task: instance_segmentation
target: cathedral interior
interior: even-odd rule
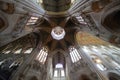
[[[0,80],[120,80],[120,0],[0,0]]]

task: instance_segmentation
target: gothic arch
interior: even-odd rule
[[[52,60],[53,66],[54,68],[56,64],[59,63],[63,64],[64,69],[65,68],[66,60],[65,59],[65,55],[59,51],[57,51],[53,56],[53,62]]]
[[[119,7],[120,2],[115,3],[117,2],[114,3],[105,8],[103,14],[102,13],[101,23],[104,27],[106,29],[116,35],[119,36],[120,32],[119,33],[120,30],[120,26],[119,28],[120,22],[120,8],[119,10],[120,5]],[[112,8],[111,9],[111,7],[112,7]]]

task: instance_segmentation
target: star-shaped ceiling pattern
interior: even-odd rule
[[[61,49],[65,51],[66,50],[68,50],[68,47],[74,45],[75,41],[74,38],[74,34],[76,30],[74,26],[74,23],[71,23],[71,19],[67,17],[53,17],[55,18],[51,17],[46,18],[43,22],[43,23],[36,27],[40,28],[39,31],[40,36],[41,34],[42,46],[47,46],[51,52],[52,51],[57,49]],[[65,33],[66,33],[64,38],[60,40],[58,40],[54,39],[51,35],[51,32],[54,27],[55,27],[58,26],[62,27],[65,31]]]

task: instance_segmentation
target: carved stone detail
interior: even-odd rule
[[[15,10],[14,5],[13,3],[9,3],[1,1],[0,2],[0,10],[2,10],[4,12],[9,14],[13,14]]]

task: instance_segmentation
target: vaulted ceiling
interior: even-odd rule
[[[72,20],[68,20],[67,22],[67,17],[63,16],[65,17],[56,17],[52,18],[52,17],[47,18],[51,21],[50,22],[45,20],[43,23],[37,26],[38,27],[40,28],[39,34],[41,34],[43,46],[48,46],[51,51],[58,49],[63,49],[64,51],[68,49],[68,47],[74,45],[75,44],[74,35],[74,34],[76,30],[74,27],[76,25],[70,21]],[[64,28],[66,33],[64,38],[60,40],[53,39],[52,35],[51,37],[51,32],[54,27],[56,27],[59,26],[63,28]]]
[[[119,43],[119,12],[120,14],[119,9],[111,11],[109,13],[108,9],[111,7],[107,4],[109,4],[113,2],[110,0],[101,0],[97,1],[81,0],[75,0],[75,3],[72,3],[73,0],[40,0],[41,2],[42,3],[39,2],[40,5],[36,5],[32,0],[31,1],[23,0],[25,1],[18,0],[12,1],[14,2],[8,1],[9,2],[0,1],[0,32],[1,30],[0,39],[0,46],[3,46],[26,35],[32,33],[33,33],[38,36],[36,39],[37,42],[42,41],[42,46],[48,46],[49,50],[52,51],[59,49],[66,50],[67,50],[69,46],[71,46],[75,44],[75,35],[76,31],[85,31],[90,33],[98,37],[110,42],[112,40],[113,43]],[[58,25],[64,29],[66,33],[64,38],[60,40],[58,40],[54,39],[51,35],[51,32],[53,28],[57,27]],[[37,16],[38,18],[38,20],[35,24],[31,25],[26,25],[26,24],[31,16]],[[113,5],[112,6],[120,5],[119,4],[119,3],[114,2],[117,4]],[[106,14],[107,11],[108,16],[103,14]],[[113,13],[115,14],[112,14],[112,11]],[[118,17],[118,18],[116,17],[117,15]],[[18,4],[20,5],[15,5]],[[112,16],[114,17],[109,17]],[[115,21],[112,20],[114,19]],[[111,22],[110,24],[108,23]],[[115,13],[114,12],[113,11],[115,11]]]
[[[66,63],[65,59],[66,55],[68,56],[70,46],[75,46],[76,44],[76,40],[77,40],[79,44],[83,45],[96,44],[108,44],[103,41],[98,39],[99,38],[118,45],[120,44],[120,29],[119,25],[120,19],[119,15],[120,13],[120,2],[117,0],[74,0],[76,2],[72,3],[73,0],[36,0],[41,2],[34,2],[34,0],[10,0],[4,1],[6,0],[0,0],[0,47],[4,46],[2,47],[4,48],[0,48],[2,50],[8,45],[13,46],[7,49],[13,49],[14,46],[20,46],[17,48],[24,47],[22,48],[26,49],[29,47],[35,47],[36,49],[36,46],[40,47],[39,49],[41,49],[41,47],[45,47],[49,50],[48,53],[49,54],[53,55],[53,65],[54,69],[57,63],[59,63],[63,64],[64,68]],[[65,35],[62,39],[58,40],[54,38],[51,34],[51,32],[54,28],[59,26],[65,31]],[[115,7],[116,9],[110,9],[112,5],[112,8]],[[76,35],[76,34],[79,30],[80,33]],[[93,36],[99,37],[95,39]],[[35,19],[31,20],[32,16]],[[94,36],[87,34],[88,33],[92,34]],[[87,33],[84,33],[85,30]],[[60,32],[58,29],[58,33]],[[39,50],[38,51],[39,54]]]
[[[42,2],[43,7],[46,11],[59,12],[65,11],[69,9],[71,4],[71,0],[43,0],[43,4]]]

